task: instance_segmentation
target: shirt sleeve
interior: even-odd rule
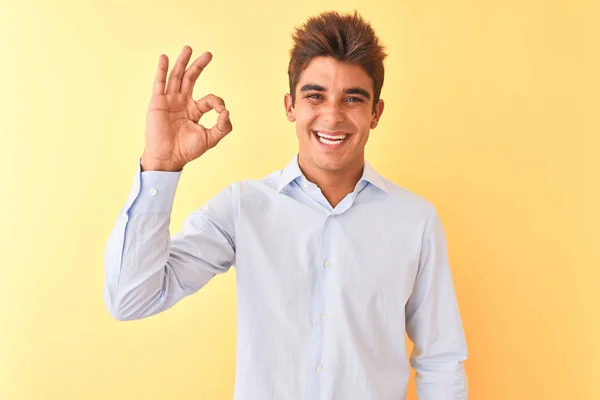
[[[407,334],[415,346],[410,357],[410,362],[416,373],[417,394],[419,400],[468,400],[468,384],[464,366],[467,355],[467,349],[465,336],[449,265],[446,234],[435,207],[426,224],[423,238],[419,268],[413,291],[406,307],[406,320]]]
[[[177,186],[182,172],[152,171],[141,171],[139,158],[137,170],[129,197],[121,211],[106,244],[104,259],[105,273],[104,298],[110,314],[118,320],[131,320],[144,318],[169,309],[183,298],[196,292],[217,274],[226,272],[235,263],[234,204],[234,185],[223,190],[203,206],[187,216],[179,233],[171,236],[169,228],[172,208]]]

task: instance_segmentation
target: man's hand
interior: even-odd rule
[[[151,99],[148,108],[146,126],[146,144],[141,163],[142,170],[180,171],[187,163],[199,157],[214,146],[232,130],[229,112],[225,107],[223,99],[210,94],[198,100],[192,98],[194,86],[203,69],[208,65],[212,58],[211,53],[205,52],[186,69],[192,53],[190,46],[184,46],[167,80],[169,59],[164,53],[160,55]],[[213,109],[219,113],[217,123],[211,128],[206,128],[198,123],[202,115]]]

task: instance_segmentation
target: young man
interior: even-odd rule
[[[358,16],[324,12],[296,30],[289,68],[290,93],[285,95],[286,118],[295,123],[300,148],[287,167],[260,180],[233,183],[187,218],[180,233],[170,237],[169,220],[177,184],[184,166],[214,146],[233,129],[223,100],[210,94],[199,101],[192,100],[193,85],[212,56],[205,52],[188,67],[192,49],[185,46],[167,80],[168,59],[161,55],[148,112],[145,150],[139,164],[132,191],[109,239],[106,252],[106,303],[112,315],[119,320],[141,319],[166,310],[235,264],[238,290],[237,350],[235,400],[396,400],[405,398],[409,369],[404,337],[406,331],[415,345],[409,361],[416,371],[419,400],[467,400],[467,381],[463,365],[468,352],[448,262],[445,233],[433,204],[383,178],[363,158],[370,130],[376,127],[385,106],[380,96],[384,75],[384,50],[369,24]],[[215,127],[208,129],[197,123],[202,115],[213,108],[220,114]]]

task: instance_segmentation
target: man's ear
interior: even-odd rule
[[[285,94],[284,99],[284,103],[286,111],[286,115],[289,122],[295,122],[296,118],[295,117],[295,111],[294,107],[292,103],[292,98],[290,94]]]
[[[377,104],[373,113],[372,116],[370,127],[372,129],[376,128],[383,112],[384,108],[384,100],[380,99]]]

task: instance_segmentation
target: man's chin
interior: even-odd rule
[[[334,172],[343,170],[348,164],[344,158],[334,157],[330,157],[324,156],[326,157],[316,157],[315,163],[317,167],[323,170]]]

